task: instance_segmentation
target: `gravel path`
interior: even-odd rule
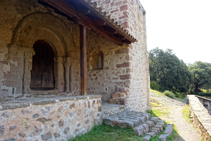
[[[183,116],[182,111],[185,105],[184,100],[183,101],[172,99],[163,95],[157,95],[153,93],[151,93],[151,99],[156,99],[154,100],[159,101],[160,104],[164,106],[170,107],[171,109],[170,115],[168,117],[164,117],[161,119],[166,120],[167,120],[175,124],[177,128],[178,132],[178,133],[180,136],[178,139],[178,141],[201,141],[200,137],[196,130],[194,129],[193,125],[187,122],[186,121]],[[166,108],[164,107],[157,107],[158,109],[162,108]]]
[[[180,136],[181,137],[177,140],[180,141],[201,141],[200,137],[196,130],[194,129],[192,124],[187,123],[185,119],[183,118],[182,111],[184,107],[183,106],[180,106],[176,107],[172,107],[170,117],[169,115],[169,120],[177,126],[178,133]]]

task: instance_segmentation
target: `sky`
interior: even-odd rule
[[[161,49],[166,50],[167,48],[172,49],[178,58],[183,60],[186,64],[194,63],[195,61],[199,61],[211,63],[211,4],[211,0],[140,0],[146,11],[147,38],[148,50],[158,47]]]

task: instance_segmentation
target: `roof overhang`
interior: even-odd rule
[[[127,30],[123,29],[120,25],[108,16],[107,17],[105,12],[104,11],[103,13],[101,8],[97,8],[97,3],[92,3],[88,1],[90,0],[39,0],[40,3],[53,8],[60,13],[66,16],[71,20],[78,24],[83,25],[89,29],[90,29],[119,45],[123,45],[123,43],[125,43],[129,44],[133,42],[134,42],[138,41],[128,33]]]

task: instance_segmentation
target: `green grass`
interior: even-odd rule
[[[69,141],[118,141],[116,140],[123,141],[138,141],[142,140],[142,138],[135,135],[133,129],[124,129],[117,127],[113,127],[103,124],[102,125],[96,126],[88,133],[81,136],[75,138]]]
[[[154,107],[162,107],[163,106],[160,102],[155,99],[151,98],[150,100],[151,102],[151,106]]]
[[[160,95],[165,96],[162,92],[156,90],[150,89],[150,92],[152,92],[159,97]]]
[[[154,109],[147,111],[147,112],[151,114],[152,117],[164,117],[164,116],[168,117],[170,114],[170,109],[172,108],[168,107],[164,107],[166,108],[158,109]]]
[[[188,105],[184,107],[182,111],[183,115],[183,116],[188,123],[192,123],[190,121],[189,110],[189,106]]]
[[[163,92],[151,89],[150,88],[150,92],[154,93],[155,95],[159,97],[162,96],[166,96]],[[182,93],[178,92],[174,92],[174,93],[176,97],[173,99],[181,100],[185,98]]]
[[[81,136],[79,136],[75,138],[70,140],[71,141],[118,141],[144,141],[143,138],[145,135],[140,137],[136,136],[133,130],[134,129],[124,129],[117,127],[113,127],[103,124],[102,125],[96,126],[89,132]],[[167,141],[175,141],[175,140],[178,135],[176,130],[175,128],[171,136],[168,137]],[[153,137],[149,140],[151,141],[161,141],[159,138],[160,134]],[[167,124],[165,124],[163,132],[160,133],[162,133],[165,131],[166,125]]]

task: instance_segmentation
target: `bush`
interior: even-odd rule
[[[166,90],[164,93],[165,95],[171,98],[175,98],[175,94],[173,92]]]
[[[159,90],[159,85],[154,81],[150,81],[150,88],[154,90]]]

